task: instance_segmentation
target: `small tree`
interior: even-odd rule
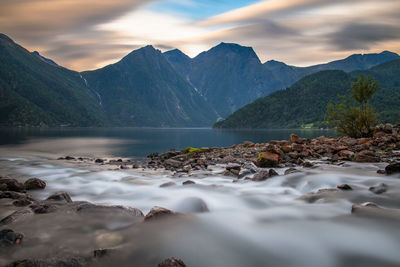
[[[352,82],[350,92],[350,97],[341,95],[342,101],[336,105],[329,103],[327,107],[327,114],[326,119],[331,126],[336,127],[339,134],[346,135],[356,138],[372,136],[372,127],[375,125],[377,116],[368,101],[372,98],[374,94],[379,87],[378,81],[373,81],[371,76],[365,77],[367,76],[361,74],[356,82]]]

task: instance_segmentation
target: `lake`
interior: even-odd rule
[[[311,138],[317,137],[322,135],[327,136],[334,136],[335,132],[331,130],[301,129],[241,130],[225,130],[206,128],[0,128],[0,146],[7,146],[11,148],[15,145],[26,145],[26,147],[34,151],[47,152],[57,155],[94,156],[133,157],[144,157],[153,152],[161,152],[172,148],[181,149],[188,147],[223,147],[250,141],[257,143],[267,142],[271,140],[279,140],[288,139],[292,132],[302,137]]]

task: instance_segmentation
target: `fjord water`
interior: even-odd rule
[[[302,130],[219,131],[210,129],[154,129],[114,128],[110,129],[23,129],[2,130],[0,152],[0,174],[24,179],[33,176],[43,179],[48,183],[44,191],[32,192],[35,197],[44,198],[56,191],[63,190],[69,192],[74,200],[84,200],[109,205],[124,205],[140,208],[145,214],[154,206],[160,206],[191,215],[153,224],[136,224],[130,221],[115,223],[112,218],[100,224],[105,226],[100,230],[95,218],[88,218],[86,226],[78,225],[73,216],[53,218],[59,224],[55,226],[45,215],[35,216],[33,221],[17,224],[27,237],[23,250],[18,253],[17,257],[47,257],[52,254],[80,254],[89,255],[93,249],[118,246],[118,253],[98,262],[98,266],[157,266],[161,259],[173,256],[183,259],[188,266],[399,266],[400,262],[400,234],[398,230],[398,221],[385,216],[372,215],[364,216],[351,215],[351,205],[371,201],[385,208],[395,211],[400,208],[400,179],[396,177],[377,176],[376,171],[385,164],[361,164],[347,163],[341,166],[327,165],[301,173],[275,177],[262,182],[239,180],[221,175],[224,166],[212,166],[208,172],[199,171],[183,176],[164,171],[134,169],[124,170],[81,163],[55,160],[58,156],[125,157],[142,157],[151,152],[174,148],[210,146],[227,146],[245,141],[264,142],[274,139],[287,139],[291,132],[308,137],[333,134],[325,131]],[[309,202],[302,200],[302,196],[327,188],[333,188],[342,183],[349,183],[354,190],[331,195]],[[389,190],[385,194],[375,195],[368,188],[382,182],[388,185]],[[175,186],[159,187],[166,182],[176,182]],[[194,185],[181,185],[188,179],[195,181]],[[83,238],[78,233],[91,233]],[[205,204],[210,212],[203,212]],[[284,169],[277,169],[280,175]],[[68,227],[62,225],[67,221]]]
[[[332,137],[335,133],[331,130],[300,129],[262,130],[219,130],[207,128],[0,128],[0,145],[11,145],[10,149],[12,150],[13,145],[23,145],[34,152],[49,152],[49,156],[54,155],[69,155],[99,157],[145,157],[149,154],[155,152],[161,152],[170,149],[182,149],[186,147],[223,147],[241,143],[244,141],[249,141],[261,143],[273,140],[279,140],[288,139],[291,133],[294,133],[304,137],[311,138],[323,135]],[[25,147],[23,146],[16,146],[19,148]]]

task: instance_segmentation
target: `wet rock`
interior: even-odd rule
[[[353,158],[354,154],[354,152],[347,150],[342,150],[338,152],[339,157],[344,160],[351,160]]]
[[[270,177],[276,176],[280,176],[279,175],[274,169],[270,169],[269,172]]]
[[[120,169],[129,169],[129,167],[125,165],[120,165]]]
[[[279,155],[277,154],[272,153],[268,152],[264,152],[260,153],[257,160],[257,164],[258,166],[263,168],[268,167],[274,167],[278,166],[279,160]]]
[[[386,171],[384,169],[380,169],[376,171],[378,172],[376,173],[381,174],[386,174]]]
[[[70,196],[67,192],[62,191],[58,191],[60,192],[57,192],[48,197],[47,200],[62,201],[68,202],[68,203],[72,202],[72,200]]]
[[[75,160],[75,158],[71,156],[67,156],[63,159],[68,160]]]
[[[25,208],[27,209],[18,210],[7,216],[0,221],[0,224],[8,224],[17,221],[21,220],[24,218],[33,214],[32,210]]]
[[[305,161],[302,165],[304,166],[302,167],[309,168],[310,168],[314,166],[314,164],[308,161]]]
[[[400,162],[398,162],[390,164],[385,167],[386,174],[390,175],[396,173],[400,173]]]
[[[8,191],[23,192],[25,188],[24,188],[23,184],[19,182],[15,179],[9,178],[0,178],[0,185],[2,185],[2,191]]]
[[[114,251],[116,250],[114,249],[110,249],[106,248],[108,249],[100,248],[102,249],[97,249],[93,251],[93,257],[96,258],[104,258],[102,257],[107,256]]]
[[[340,184],[342,185],[338,185],[337,188],[343,190],[352,190],[352,187],[350,185],[346,184]]]
[[[255,144],[253,142],[249,141],[244,141],[243,144],[244,147],[246,147],[250,148],[255,146]]]
[[[241,168],[241,165],[233,163],[226,165],[226,170],[230,172],[236,176],[238,176],[240,172]]]
[[[163,260],[159,265],[158,263],[158,267],[186,267],[185,263],[180,259],[173,257]]]
[[[290,168],[286,170],[285,169],[284,175],[286,175],[294,173],[300,173],[301,171],[295,168]]]
[[[165,218],[174,215],[176,215],[176,213],[168,209],[162,207],[154,206],[146,215],[144,219],[144,221],[152,221]]]
[[[0,199],[4,198],[17,199],[22,199],[26,198],[30,200],[32,200],[32,199],[29,194],[17,192],[11,191],[0,191]]]
[[[263,171],[265,170],[261,171],[255,174],[251,180],[254,181],[263,181],[271,177],[270,172],[268,171]]]
[[[168,159],[164,161],[165,166],[176,168],[178,168],[182,167],[182,162],[181,162],[177,160],[172,159]]]
[[[209,210],[207,204],[201,198],[195,197],[188,197],[190,198],[186,198],[183,200],[177,205],[176,210],[180,212],[193,212],[198,213],[209,212]]]
[[[5,267],[82,267],[86,266],[86,263],[84,259],[75,258],[65,259],[55,258],[53,259],[28,259],[20,260],[16,261],[11,264],[10,264]]]
[[[25,198],[23,198],[21,199],[15,200],[12,204],[17,207],[22,207],[27,206],[33,203],[29,200]]]
[[[169,182],[167,182],[160,185],[159,187],[163,188],[166,187],[176,186],[176,183],[171,181]]]
[[[162,160],[166,160],[179,155],[183,153],[186,153],[179,150],[172,149],[167,151],[166,151],[157,156]]]
[[[183,182],[182,185],[189,185],[196,184],[194,181],[190,180],[187,180]]]
[[[101,213],[106,214],[110,216],[112,214],[123,214],[135,217],[144,217],[144,215],[141,210],[140,210],[136,208],[123,206],[119,205],[110,206],[91,204],[93,203],[83,203],[78,206],[76,210],[80,213],[87,213],[91,214],[96,213]]]
[[[104,160],[99,158],[95,160],[95,163],[104,163]]]
[[[364,162],[362,163],[371,162],[378,162],[379,160],[376,156],[375,152],[368,150],[363,150],[355,155],[355,161],[358,162]]]
[[[222,172],[222,175],[227,176],[231,176],[236,177],[239,175],[237,174],[236,174],[230,171],[226,170]]]
[[[46,186],[46,182],[40,179],[36,178],[31,178],[27,180],[26,180],[24,184],[25,189],[27,190],[44,189]]]
[[[238,177],[239,179],[251,174],[256,173],[258,169],[256,165],[255,166],[253,162],[247,162],[243,164],[238,175]]]
[[[43,214],[50,213],[56,211],[56,207],[54,205],[42,204],[32,204],[30,207],[34,213],[39,214]]]
[[[17,233],[10,229],[4,229],[0,231],[0,248],[3,247],[10,247],[16,244],[20,244],[22,242],[23,236],[21,233]]]
[[[369,190],[374,193],[377,194],[381,194],[387,191],[388,187],[385,183],[381,183],[375,186],[370,187]]]

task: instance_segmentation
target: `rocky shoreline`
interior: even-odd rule
[[[122,169],[163,169],[171,171],[178,175],[198,170],[207,170],[208,166],[223,164],[227,165],[224,175],[236,177],[240,179],[261,171],[265,172],[265,168],[289,168],[285,174],[300,171],[297,167],[311,168],[316,167],[314,162],[320,162],[339,165],[348,162],[368,163],[381,162],[390,164],[386,169],[379,170],[378,174],[392,174],[399,171],[400,153],[400,123],[394,126],[389,124],[378,126],[374,129],[374,137],[357,139],[348,137],[334,138],[320,137],[312,139],[302,138],[292,134],[288,140],[273,140],[266,143],[254,143],[247,141],[241,144],[225,147],[212,147],[194,148],[188,147],[182,150],[173,149],[160,153],[156,152],[147,156],[148,160],[139,161],[118,159],[87,158],[66,156],[58,159],[67,161],[92,163]],[[272,169],[268,176],[278,175]],[[255,180],[262,180],[258,174]]]
[[[31,194],[32,190],[45,190],[46,182],[38,178],[30,178],[23,183],[16,179],[0,177],[0,202],[2,207],[0,222],[0,257],[0,264],[8,266],[96,266],[108,255],[118,252],[121,236],[110,231],[103,232],[110,225],[122,225],[129,221],[129,227],[140,227],[154,223],[163,223],[172,218],[190,217],[190,213],[179,213],[160,207],[153,207],[145,216],[141,210],[132,207],[100,205],[82,201],[73,201],[67,192],[57,192],[42,200],[33,198]],[[378,162],[385,163],[385,169],[378,170],[378,175],[389,175],[400,173],[400,123],[395,126],[387,125],[376,127],[374,136],[370,138],[353,139],[348,137],[336,138],[319,137],[311,140],[292,135],[289,140],[279,141],[257,144],[250,142],[223,148],[187,148],[183,150],[171,150],[161,153],[154,153],[148,156],[148,160],[136,161],[125,159],[101,159],[77,158],[69,156],[58,159],[74,163],[84,162],[107,168],[116,168],[120,170],[140,168],[144,170],[161,169],[170,171],[173,177],[181,177],[197,171],[208,172],[213,166],[220,165],[224,168],[221,174],[232,178],[232,182],[249,180],[257,182],[281,175],[287,175],[317,168],[322,164],[342,165],[345,161],[363,163]],[[50,229],[59,223],[64,227],[65,222],[71,220],[82,225],[89,224],[99,230],[95,236],[90,230],[82,233],[80,238],[88,239],[87,244],[97,244],[98,249],[66,255],[57,255],[53,258],[22,258],[8,263],[3,260],[20,248],[30,231],[27,225],[32,222],[41,224],[42,218],[47,220]],[[351,213],[363,216],[384,216],[400,221],[400,213],[396,210],[389,210],[378,206],[371,201],[363,205],[353,205]],[[353,186],[346,184],[338,184],[336,188],[322,189],[298,198],[309,203],[354,190]],[[159,267],[186,266],[182,260],[173,257],[160,261]],[[384,182],[368,188],[375,197],[384,194],[389,188]],[[205,203],[199,203],[201,212],[209,212]],[[160,185],[160,187],[176,186],[173,182]],[[196,182],[187,180],[182,185],[192,185]],[[284,173],[276,171],[280,168],[285,168]]]

